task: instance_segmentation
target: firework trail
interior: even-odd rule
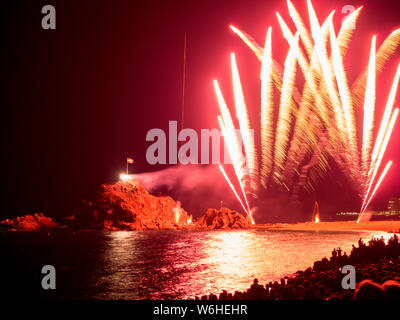
[[[372,155],[371,162],[371,166],[369,174],[369,177],[371,177],[372,170],[373,170],[376,164],[377,157],[381,147],[384,136],[387,130],[392,113],[396,94],[400,77],[400,63],[399,63],[395,77],[389,96],[386,107],[384,113],[380,128]]]
[[[226,143],[227,147],[234,169],[236,175],[238,179],[241,190],[247,206],[248,214],[251,218],[251,212],[250,208],[244,188],[243,183],[243,166],[245,157],[242,155],[241,146],[241,140],[238,140],[232,118],[225,102],[225,100],[220,89],[217,81],[215,79],[214,83],[215,91],[216,91],[222,117],[218,117],[219,124]]]
[[[286,148],[288,143],[291,124],[291,114],[294,112],[290,108],[296,72],[296,55],[297,57],[299,35],[297,33],[292,42],[285,63],[285,70],[283,78],[279,112],[277,127],[274,161],[276,167],[275,172],[278,179],[278,182],[281,181],[280,174],[283,170],[284,162],[286,158]]]
[[[237,145],[237,138],[236,133],[232,130],[228,130],[225,125],[221,117],[218,117],[219,124],[223,135],[225,139],[227,147],[234,169],[236,175],[243,195],[245,199],[248,210],[250,210],[243,184],[242,165],[242,159],[244,158],[239,158],[240,153],[236,150],[238,146]]]
[[[221,165],[219,165],[219,168],[221,172],[226,180],[228,184],[231,188],[234,194],[238,200],[245,212],[248,214],[247,210],[244,205],[236,191],[233,185],[230,180],[225,171]]]
[[[375,69],[375,55],[376,37],[374,36],[372,41],[368,71],[368,75],[367,82],[364,105],[364,115],[363,136],[362,157],[362,161],[363,175],[366,176],[369,167],[371,146],[373,137],[373,131],[375,104],[375,80],[376,76]]]
[[[243,137],[244,146],[246,155],[247,163],[250,175],[252,178],[256,169],[255,164],[257,163],[257,159],[255,157],[254,134],[250,128],[250,124],[248,116],[247,108],[245,102],[238,69],[235,58],[235,56],[232,52],[231,57],[232,74],[234,90],[235,99],[236,113],[239,123],[241,136]],[[257,186],[255,179],[251,179],[251,186],[254,191]]]
[[[216,80],[214,84],[221,115],[218,119],[240,187],[242,196],[237,192],[223,169],[219,168],[247,214],[252,220],[250,207],[246,194],[257,189],[261,185],[266,190],[275,185],[281,186],[283,191],[291,194],[296,200],[302,190],[314,190],[313,184],[329,170],[329,163],[332,159],[344,173],[359,193],[364,195],[359,220],[378,190],[392,165],[391,160],[380,174],[380,168],[400,110],[393,109],[400,76],[400,63],[397,69],[377,136],[374,136],[376,88],[376,76],[400,44],[400,28],[391,33],[376,50],[376,36],[372,38],[368,65],[350,88],[343,60],[348,48],[354,29],[362,8],[358,8],[343,22],[337,36],[333,24],[333,12],[320,24],[311,1],[307,0],[308,17],[310,25],[309,31],[302,18],[292,3],[288,0],[287,4],[290,17],[296,29],[292,31],[279,13],[275,14],[284,38],[290,44],[283,68],[272,56],[272,27],[268,28],[264,47],[260,46],[254,38],[232,25],[229,28],[247,45],[261,63],[260,82],[261,91],[260,108],[260,155],[257,154],[246,105],[238,67],[234,54],[231,55],[231,64],[236,118],[240,132],[240,138],[235,133],[235,124]],[[363,110],[363,124],[361,133],[357,130],[355,110]],[[299,69],[305,83],[300,91],[296,80]],[[279,93],[279,105],[274,105],[274,90]],[[249,172],[242,171],[244,164],[248,164]],[[363,137],[359,146],[358,136]],[[250,188],[247,187],[246,181],[250,181]]]
[[[384,139],[379,147],[379,153],[377,157],[377,160],[373,167],[373,172],[371,177],[369,183],[368,189],[364,198],[363,204],[361,209],[362,211],[366,208],[364,207],[366,199],[369,195],[370,190],[375,179],[378,171],[379,169],[388,144],[395,124],[399,113],[399,109],[396,109],[393,114],[388,128]]]
[[[340,52],[339,43],[335,36],[333,24],[331,19],[330,28],[330,42],[332,50],[332,58],[333,66],[342,106],[343,106],[343,110],[345,123],[351,155],[351,162],[356,164],[358,167],[358,156],[357,147],[356,132],[355,127],[356,129],[353,107],[351,97],[350,90],[344,68],[342,57]]]
[[[358,224],[361,220],[364,213],[370,202],[379,188],[388,172],[392,165],[392,161],[389,161],[386,166],[377,183],[367,203],[364,208],[361,212],[357,220],[357,222]]]
[[[272,49],[271,36],[272,30],[271,26],[268,30],[264,50],[264,54],[262,62],[261,73],[261,136],[262,146],[261,150],[262,154],[262,166],[261,170],[262,184],[266,189],[268,182],[268,178],[272,168],[272,163],[273,125],[273,102],[272,65]]]

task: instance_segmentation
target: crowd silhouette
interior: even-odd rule
[[[357,248],[354,244],[349,256],[339,248],[334,249],[330,259],[325,258],[315,262],[313,267],[302,271],[298,271],[293,277],[285,277],[277,281],[261,285],[256,278],[248,290],[243,292],[236,291],[232,294],[224,291],[218,295],[212,294],[194,298],[198,300],[308,300],[369,300],[388,299],[400,300],[400,244],[398,236],[395,235],[385,242],[384,238],[373,238],[366,244],[360,238]],[[351,265],[355,267],[357,284],[356,289],[343,289],[342,280],[345,275],[341,272],[344,265]]]

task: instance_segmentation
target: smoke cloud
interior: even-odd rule
[[[178,165],[159,171],[136,174],[133,175],[133,179],[140,182],[150,193],[157,195],[168,195],[177,200],[181,201],[183,208],[197,218],[204,214],[208,208],[218,208],[222,205],[236,210],[243,213],[241,208],[231,190],[221,174],[217,165]]]

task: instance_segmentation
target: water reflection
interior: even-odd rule
[[[92,274],[92,287],[98,288],[94,299],[175,299],[192,298],[196,295],[218,293],[225,289],[230,292],[247,289],[255,276],[264,284],[267,282],[312,266],[313,262],[331,254],[331,249],[339,247],[349,253],[352,245],[357,243],[359,238],[370,239],[372,235],[389,239],[391,234],[376,232],[311,232],[247,230],[243,231],[189,231],[127,232],[106,232],[103,247],[103,258],[98,267]]]

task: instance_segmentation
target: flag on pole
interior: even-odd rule
[[[134,162],[135,161],[131,158],[127,158],[127,163],[129,164],[133,164]]]

